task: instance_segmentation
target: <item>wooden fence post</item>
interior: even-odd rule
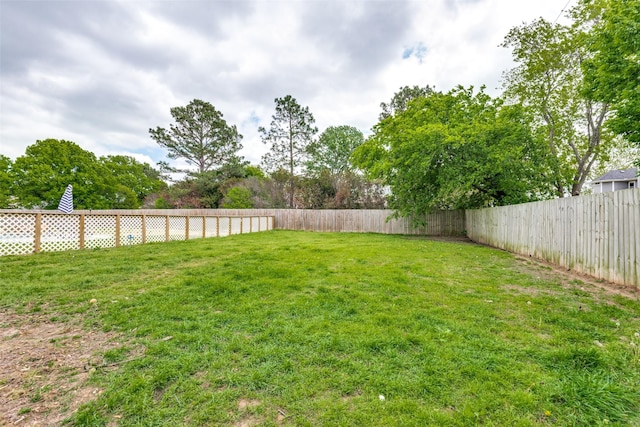
[[[189,215],[186,215],[185,218],[185,240],[189,240]]]
[[[118,247],[120,246],[120,236],[121,232],[120,227],[121,227],[120,220],[120,215],[118,214],[116,214],[116,227],[115,246]]]
[[[216,237],[219,237],[220,235],[219,225],[220,219],[217,215],[216,218]]]
[[[146,216],[144,213],[141,218],[141,226],[142,230],[141,231],[142,243],[145,244],[146,242]]]
[[[232,233],[232,219],[230,216],[228,219],[228,227],[229,235],[233,234]]]
[[[165,240],[166,242],[170,241],[170,218],[168,214],[165,219],[166,219],[165,228]]]
[[[35,222],[35,226],[34,247],[34,251],[35,253],[39,253],[41,249],[41,245],[42,223],[42,216],[41,212],[36,214]]]
[[[206,238],[206,216],[203,215],[202,220],[202,238]]]
[[[79,221],[79,247],[80,249],[84,249],[85,245],[85,216],[84,214],[80,214]]]

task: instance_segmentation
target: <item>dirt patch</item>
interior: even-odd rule
[[[517,268],[542,280],[559,282],[564,287],[578,289],[587,292],[603,292],[609,295],[617,295],[633,299],[640,299],[640,290],[632,287],[627,287],[595,278],[589,275],[583,274],[534,258],[515,255],[515,258],[518,263]]]
[[[238,404],[238,409],[240,410],[244,410],[244,409],[258,406],[262,403],[258,400],[239,399]]]
[[[121,346],[115,334],[83,329],[80,317],[63,323],[50,321],[48,316],[41,314],[18,314],[6,311],[0,311],[0,425],[31,426],[55,426],[74,413],[81,405],[97,398],[103,391],[86,383],[93,367],[102,364],[101,355],[104,351]]]
[[[480,245],[478,243],[474,242],[466,236],[434,236],[412,235],[405,235],[404,238],[411,240],[426,240],[442,242],[459,243],[464,243],[476,245]]]

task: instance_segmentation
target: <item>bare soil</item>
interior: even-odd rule
[[[77,318],[63,323],[50,321],[49,316],[37,313],[21,314],[0,310],[0,426],[54,426],[59,425],[82,405],[98,397],[102,391],[87,381],[92,369],[104,362],[101,355],[107,350],[121,346],[115,334],[81,328],[81,319]]]
[[[617,295],[636,300],[640,299],[640,289],[621,285],[610,282],[571,270],[540,260],[534,258],[515,255],[516,260],[518,263],[517,268],[544,280],[553,281],[557,282],[565,287],[577,288],[583,291],[594,293],[602,292],[609,295]]]

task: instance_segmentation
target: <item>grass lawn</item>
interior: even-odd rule
[[[69,425],[168,426],[266,425],[425,426],[640,425],[640,301],[603,291],[586,283],[557,276],[548,268],[516,259],[508,253],[472,244],[373,234],[331,234],[273,231],[224,238],[0,258],[0,314],[45,317],[51,324],[81,319],[84,330],[117,333],[119,345],[99,352],[99,360],[90,367],[90,383],[103,391],[67,419]]]

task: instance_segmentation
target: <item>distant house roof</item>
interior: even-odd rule
[[[633,180],[638,177],[638,169],[634,168],[623,170],[614,170],[610,171],[592,181],[595,183],[598,182],[623,181],[628,181]]]

